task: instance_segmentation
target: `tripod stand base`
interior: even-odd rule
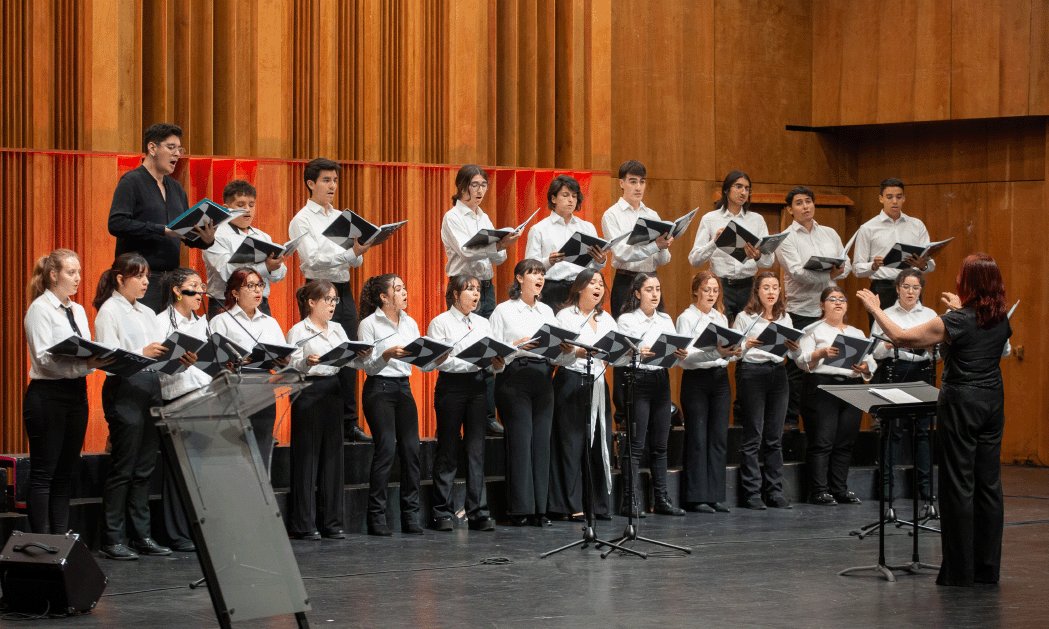
[[[898,566],[889,566],[889,570],[902,570],[910,572],[912,574],[919,574],[918,571],[923,569],[930,570],[935,570],[939,571],[940,566],[923,563],[919,561],[912,561],[914,562]]]
[[[839,576],[845,576],[859,572],[867,572],[871,571],[880,573],[889,582],[895,582],[897,581],[896,577],[892,574],[891,569],[885,565],[877,564],[878,565],[853,567],[843,570],[838,573]]]
[[[660,541],[647,538],[638,535],[635,525],[632,522],[627,524],[622,535],[618,538],[613,539],[611,543],[612,548],[602,554],[602,558],[606,558],[615,549],[621,547],[615,546],[626,541],[640,541],[675,550],[681,551],[687,554],[691,554],[692,550],[687,547],[679,546]],[[643,557],[647,557],[647,555],[633,551]]]
[[[609,553],[613,549],[636,555],[647,560],[647,556],[645,553],[618,545],[616,541],[607,541],[598,539],[593,526],[588,525],[583,529],[584,535],[583,539],[575,541],[563,546],[541,554],[539,558],[544,558],[550,555],[578,546],[586,548],[592,543],[595,549],[599,549],[603,546],[607,546],[610,548]],[[602,555],[602,558],[607,557],[607,552]]]

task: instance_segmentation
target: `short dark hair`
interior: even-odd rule
[[[478,175],[482,176],[487,183],[488,179],[487,173],[479,166],[475,164],[466,164],[461,167],[457,173],[455,180],[456,192],[452,199],[453,206],[457,202],[468,189],[474,177]]]
[[[519,299],[522,293],[521,283],[516,279],[518,275],[522,276],[529,273],[536,272],[541,272],[545,275],[546,269],[544,264],[538,260],[526,258],[517,263],[514,269],[514,279],[508,290],[508,294],[511,299]]]
[[[897,187],[904,191],[905,188],[903,182],[897,178],[887,178],[880,183],[880,187],[879,194],[883,194],[886,188],[891,187]]]
[[[722,195],[715,208],[727,208],[727,202],[728,192],[736,181],[741,178],[746,179],[747,183],[752,185],[751,179],[745,172],[738,170],[732,170],[726,177],[723,182],[721,190]],[[743,205],[741,210],[749,211],[751,200],[749,194],[747,200]]]
[[[480,282],[474,275],[468,274],[462,274],[450,277],[447,286],[445,296],[446,307],[450,309],[456,304],[463,291],[467,289],[472,282],[476,282],[480,288]]]
[[[795,197],[799,195],[806,195],[810,197],[815,204],[816,196],[812,190],[804,186],[795,186],[786,194],[786,202],[787,206],[791,206]]]
[[[233,203],[239,195],[251,198],[257,198],[257,193],[256,188],[246,181],[240,179],[231,181],[224,187],[222,195],[223,197],[223,203],[228,204]]]
[[[148,144],[153,143],[158,145],[164,140],[173,135],[182,138],[183,132],[180,126],[167,123],[157,123],[146,129],[143,136],[143,153],[148,153]]]
[[[308,182],[316,182],[322,171],[334,171],[341,174],[341,167],[338,163],[326,158],[317,158],[308,162],[304,170],[304,181],[309,191]]]
[[[647,172],[645,166],[640,162],[636,160],[629,160],[622,163],[618,172],[618,178],[622,180],[626,178],[630,175],[634,175],[643,178],[647,178]]]
[[[549,209],[553,210],[555,206],[554,200],[563,188],[568,188],[577,197],[577,203],[575,211],[580,211],[584,199],[579,182],[573,177],[566,175],[557,175],[551,182],[548,188],[547,196]]]

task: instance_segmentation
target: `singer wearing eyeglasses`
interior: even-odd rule
[[[68,249],[58,249],[37,260],[29,284],[30,305],[24,319],[30,366],[29,381],[23,401],[23,420],[30,447],[30,471],[26,501],[30,533],[64,535],[69,529],[69,510],[73,472],[79,458],[85,435],[89,413],[85,377],[109,361],[93,357],[86,360],[49,354],[47,349],[74,335],[91,341],[91,333],[84,308],[72,300],[81,283],[81,266],[78,254]]]
[[[218,333],[251,352],[259,342],[284,344],[285,337],[278,322],[260,309],[264,284],[260,274],[252,268],[242,267],[233,272],[227,281],[223,311],[211,320],[210,326],[213,333]],[[271,405],[251,415],[250,419],[260,456],[267,472],[269,471],[274,439],[273,432],[276,416],[276,404]],[[272,361],[282,367],[288,364],[289,358]],[[245,372],[262,372],[262,370],[249,370]]]

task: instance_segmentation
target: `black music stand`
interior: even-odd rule
[[[592,431],[592,399],[595,380],[592,376],[593,355],[607,353],[598,348],[571,340],[565,340],[567,344],[584,349],[586,353],[586,368],[585,375],[589,383],[586,395],[586,444],[584,448],[584,488],[587,493],[584,503],[585,521],[582,539],[541,554],[540,559],[579,545],[586,549],[592,543],[595,549],[605,546],[646,558],[645,553],[597,538],[596,533],[596,520],[593,509],[594,489],[591,467],[591,435],[597,436],[596,430]]]
[[[164,450],[173,468],[176,485],[191,526],[193,540],[220,628],[230,629],[232,621],[294,613],[299,629],[309,628],[305,612],[311,608],[265,466],[262,462],[249,418],[251,414],[274,403],[274,393],[280,396],[309,387],[301,374],[249,374],[223,373],[207,386],[163,407],[151,409],[161,434]]]
[[[884,427],[897,419],[914,421],[935,413],[938,389],[923,382],[909,383],[866,384],[854,385],[820,385],[819,388],[880,420]],[[885,557],[885,524],[893,522],[885,518],[885,492],[879,490],[879,514],[882,519],[879,527],[879,556],[877,565],[852,567],[837,573],[842,576],[858,572],[873,571],[881,574],[887,581],[895,582],[896,578],[891,570],[907,570],[913,573],[922,568],[937,569],[939,567],[921,563],[918,554],[917,528],[914,534],[914,548],[911,563],[903,566],[888,566]],[[907,403],[897,404],[871,393],[871,389],[898,389],[918,399],[918,403]],[[883,452],[888,436],[888,430],[883,428],[880,443]]]

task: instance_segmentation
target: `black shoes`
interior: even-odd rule
[[[856,505],[861,504],[861,500],[857,497],[855,493],[850,491],[848,491],[844,494],[833,496],[837,503],[842,504],[851,504]]]
[[[196,548],[195,544],[190,540],[180,540],[170,545],[171,551],[182,552],[195,552]]]
[[[291,539],[313,541],[317,541],[321,539],[321,535],[319,531],[314,530],[309,532],[293,533],[289,536]]]
[[[388,525],[384,524],[371,524],[371,522],[368,526],[368,535],[387,537],[388,536],[392,536],[392,532]]]
[[[509,517],[509,522],[511,526],[520,527],[525,526],[529,524],[529,516],[521,515],[514,515]]]
[[[716,502],[709,505],[713,508],[715,512],[724,513],[730,513],[730,508],[722,502]]]
[[[541,527],[552,526],[552,523],[550,519],[544,515],[534,515],[530,517],[530,525],[537,527]]]
[[[346,535],[343,529],[339,528],[324,531],[322,534],[323,537],[329,539],[334,539],[339,540],[346,539]]]
[[[596,520],[605,521],[610,521],[612,520],[612,516],[610,514],[606,513],[598,513],[600,514],[595,514],[595,516]]]
[[[837,506],[838,502],[828,493],[822,493],[811,497],[810,502],[811,504],[821,506]]]
[[[691,503],[686,507],[686,511],[696,513],[700,513],[713,514],[716,512],[714,507],[709,504],[705,503]]]
[[[673,516],[685,516],[685,510],[674,506],[671,501],[667,492],[664,491],[655,498],[654,511],[656,514]]]
[[[766,506],[759,495],[752,495],[745,500],[744,507],[748,509],[755,510],[766,510]]]
[[[468,523],[469,530],[482,531],[495,531],[495,521],[489,517],[483,517],[481,518],[471,519]]]
[[[419,524],[415,522],[403,522],[402,525],[402,533],[406,534],[417,535],[422,535],[424,531],[423,527]]]
[[[129,543],[132,549],[141,555],[154,556],[165,556],[171,554],[171,549],[160,545],[150,538],[146,537],[138,540],[133,540]]]
[[[496,437],[505,435],[505,430],[503,426],[493,417],[488,420],[486,431],[488,436],[494,436]]]
[[[105,545],[101,547],[100,556],[107,559],[118,560],[136,560],[140,557],[137,553],[124,544],[115,544],[111,545]]]
[[[786,498],[781,495],[779,495],[772,498],[768,501],[767,506],[771,508],[782,509],[792,509],[791,503]]]
[[[435,518],[433,524],[433,529],[436,531],[448,532],[454,530],[454,524],[451,517],[444,516]]]
[[[373,438],[362,430],[359,425],[353,425],[353,427],[345,431],[345,441],[367,443],[374,441]]]

